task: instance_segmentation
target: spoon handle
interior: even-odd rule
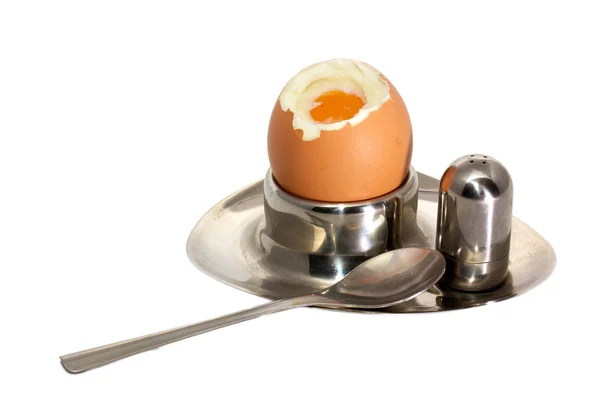
[[[65,355],[60,357],[63,366],[69,373],[77,373],[84,372],[111,362],[171,343],[220,328],[268,314],[303,306],[325,303],[320,295],[306,295],[299,297],[274,301],[246,310],[209,320],[119,342]]]

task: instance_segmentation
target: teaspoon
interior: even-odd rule
[[[268,314],[303,306],[322,306],[338,308],[354,308],[371,309],[388,307],[411,299],[433,286],[441,277],[445,270],[445,258],[435,250],[414,247],[398,249],[381,254],[364,262],[355,268],[342,279],[322,292],[274,301],[254,308],[223,316],[218,318],[144,336],[82,351],[65,355],[60,357],[63,367],[70,373],[80,373],[132,355],[220,328]]]

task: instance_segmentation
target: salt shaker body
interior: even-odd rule
[[[445,172],[440,182],[437,225],[436,247],[446,258],[446,273],[441,283],[462,291],[485,291],[495,288],[504,281],[508,273],[512,220],[513,187],[511,178],[506,168],[491,156],[473,154],[462,157],[453,162]]]

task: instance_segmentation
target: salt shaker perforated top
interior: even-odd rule
[[[445,172],[440,182],[436,247],[446,258],[447,263],[446,274],[442,282],[456,289],[467,291],[479,291],[490,290],[502,283],[506,277],[508,270],[512,221],[513,185],[510,175],[505,167],[495,159],[486,155],[472,154],[460,158],[453,162]]]

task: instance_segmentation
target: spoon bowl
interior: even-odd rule
[[[413,247],[401,249],[387,252],[363,262],[339,281],[319,294],[329,300],[335,300],[335,305],[352,308],[382,308],[394,305],[411,299],[432,287],[443,275],[445,268],[445,258],[438,252],[430,249]]]

